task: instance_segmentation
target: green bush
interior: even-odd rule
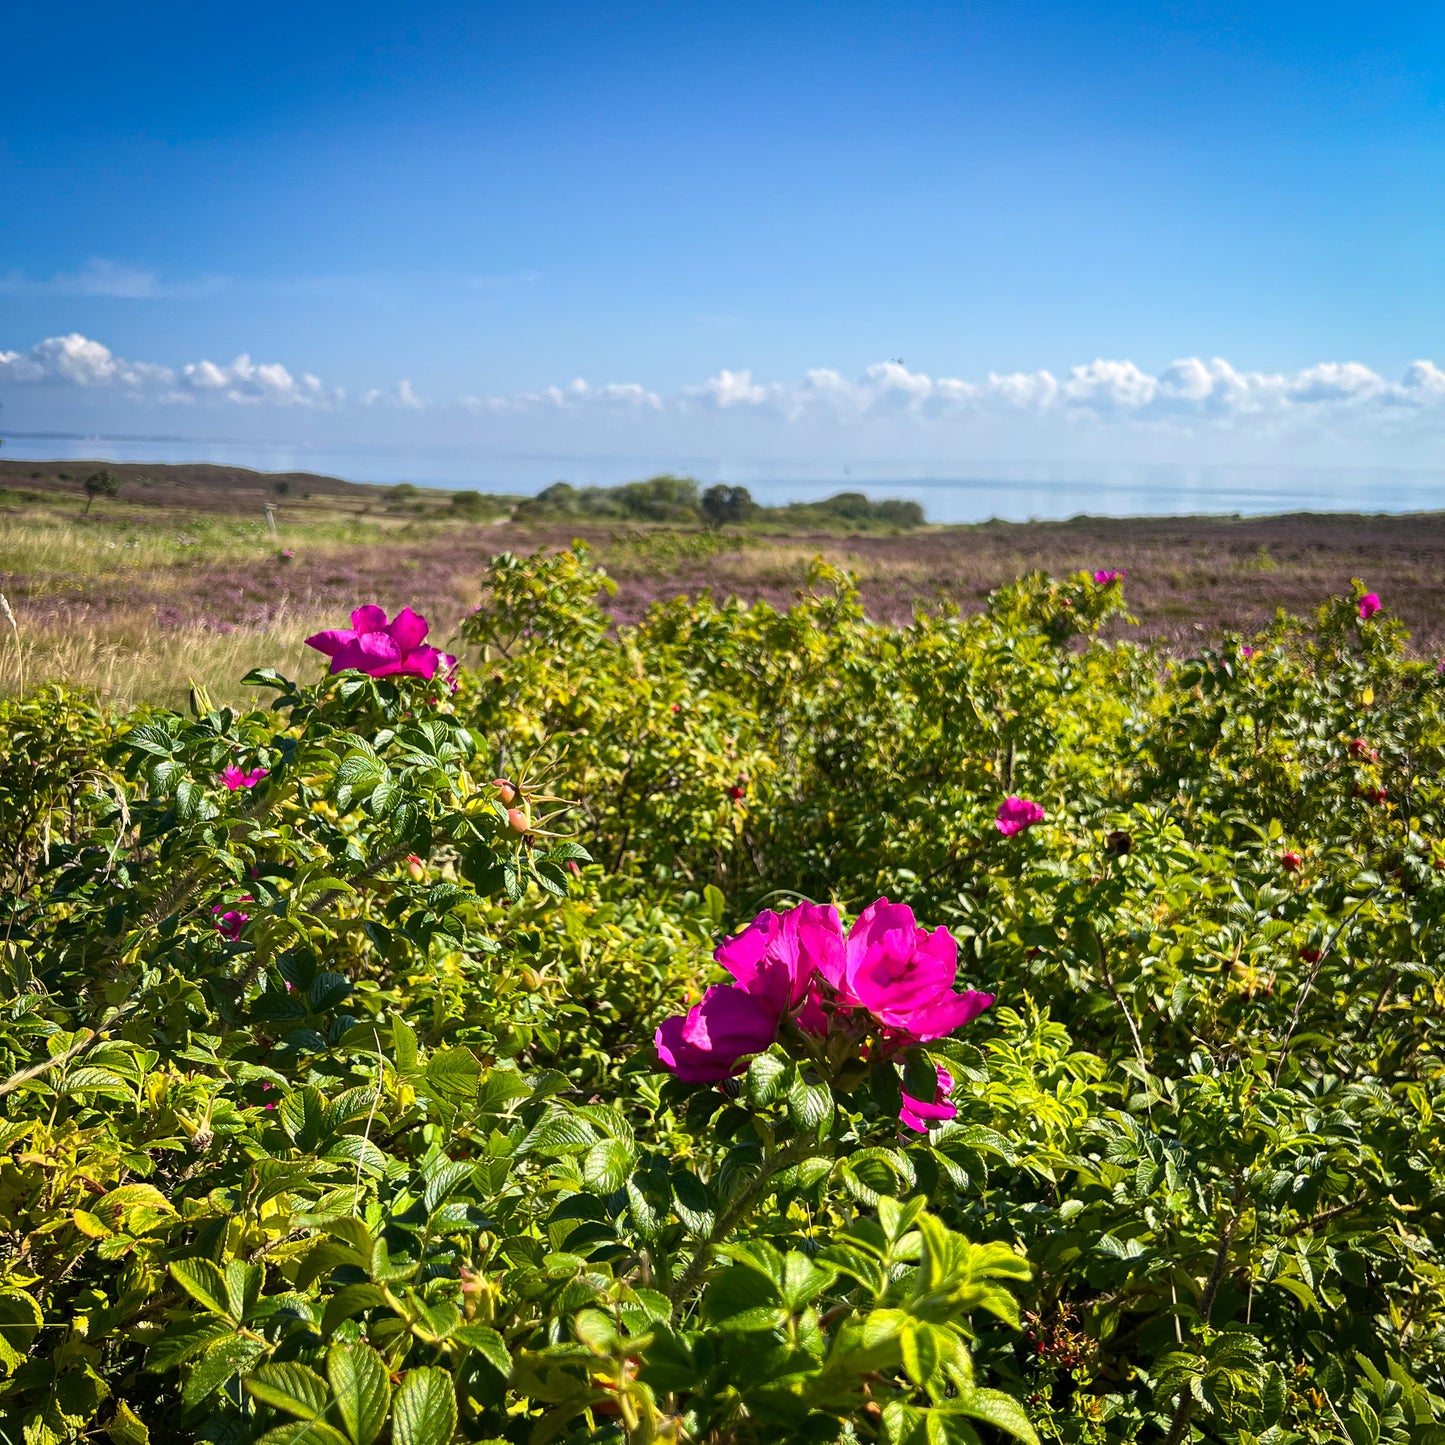
[[[1032,576],[999,591],[976,618],[945,609],[895,629],[869,621],[848,576],[820,565],[789,609],[697,598],[657,605],[637,626],[615,626],[597,601],[609,584],[581,549],[491,562],[457,682],[342,673],[311,685],[253,673],[271,707],[113,717],[56,689],[7,705],[0,729],[0,1099],[0,1422],[11,1439],[252,1442],[887,1442],[1188,1440],[1434,1445],[1445,1435],[1442,1106],[1445,726],[1439,673],[1407,657],[1400,629],[1350,596],[1179,664],[1096,633],[1122,602],[1117,584]],[[683,1084],[659,1065],[652,1033],[722,977],[709,952],[761,910],[813,898],[854,914],[882,894],[951,931],[963,985],[997,994],[995,1006],[954,1038],[836,1051],[792,1025],[722,1086]],[[923,1132],[899,1127],[900,1097],[924,1098],[941,1067],[954,1116]],[[1007,836],[995,820],[1007,798],[1037,803],[1043,817]]]

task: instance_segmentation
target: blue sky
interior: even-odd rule
[[[0,137],[0,391],[6,427],[288,438],[435,439],[474,447],[786,458],[863,453],[907,465],[1014,457],[1432,464],[1445,418],[1445,145],[1445,17],[1426,5],[832,4],[487,5],[255,4],[233,12],[186,5],[23,7],[7,18],[6,116]]]

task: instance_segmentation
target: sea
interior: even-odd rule
[[[756,500],[769,505],[820,500],[841,491],[861,491],[872,497],[917,500],[932,523],[1061,520],[1076,516],[1257,515],[1307,511],[1406,513],[1445,510],[1445,471],[1346,467],[1184,466],[1010,461],[966,467],[899,465],[873,459],[802,467],[795,463],[737,463],[718,458],[673,456],[569,456],[486,452],[454,445],[345,445],[150,436],[11,432],[4,437],[0,457],[15,460],[91,460],[151,464],[207,462],[268,472],[312,472],[360,482],[531,494],[560,479],[580,485],[609,485],[667,472],[696,476],[703,485],[719,482],[747,486]]]

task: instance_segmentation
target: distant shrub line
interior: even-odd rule
[[[757,504],[746,487],[717,484],[704,489],[691,477],[663,475],[612,487],[577,487],[559,480],[516,508],[516,520],[585,519],[706,524],[717,527],[767,521],[820,527],[909,528],[924,524],[923,508],[917,502],[897,500],[873,501],[860,492],[844,492],[815,503],[795,503],[774,507]]]

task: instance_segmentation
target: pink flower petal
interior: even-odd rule
[[[957,1109],[948,1098],[954,1084],[952,1076],[940,1067],[937,1071],[937,1089],[933,1100],[926,1102],[914,1098],[905,1092],[899,1120],[909,1128],[920,1133],[926,1132],[930,1124],[945,1121],[956,1116]]]
[[[379,606],[371,604],[355,609],[351,615],[353,627],[358,634],[365,634],[383,630],[387,624],[386,612]]]
[[[407,654],[395,670],[399,673],[429,679],[435,675],[441,656],[437,649],[424,645]]]
[[[315,634],[305,639],[305,645],[320,651],[326,655],[334,657],[345,648],[355,642],[357,635],[356,630],[336,629]]]
[[[766,909],[743,931],[717,948],[713,957],[731,973],[743,990],[767,1004],[780,1017],[803,1003],[817,972],[840,974],[843,951],[841,924],[832,906],[804,905],[779,914]]]
[[[1026,799],[1011,795],[1000,804],[996,814],[995,825],[1002,836],[1011,837],[1042,821],[1046,815],[1044,809],[1038,804]]]
[[[408,607],[404,607],[385,629],[392,638],[403,655],[409,654],[419,648],[428,633],[428,625],[425,619]]]
[[[950,992],[940,995],[908,1013],[905,1027],[908,1037],[919,1042],[929,1042],[946,1037],[974,1020],[990,1007],[995,1000],[994,995],[976,991]]]
[[[684,1082],[719,1082],[739,1070],[740,1060],[766,1050],[776,1036],[778,1019],[760,1002],[739,989],[729,986],[709,987],[701,1003],[684,1015],[666,1019],[656,1032],[655,1045],[661,1061]]]
[[[384,632],[375,631],[359,635],[333,658],[330,671],[335,674],[345,670],[357,670],[373,676],[383,676],[400,670],[402,659],[394,641]]]

